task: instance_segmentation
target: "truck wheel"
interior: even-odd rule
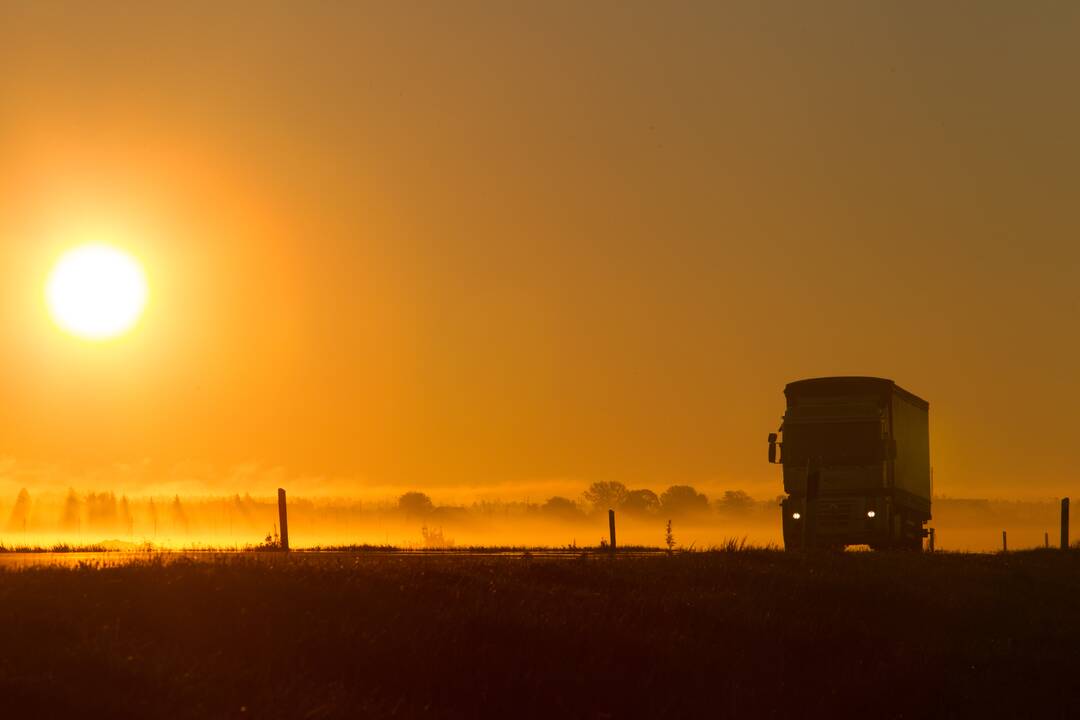
[[[915,528],[921,528],[921,524],[917,523],[913,524],[913,528],[909,528],[907,522],[904,524],[905,534],[900,543],[901,547],[906,551],[913,552],[922,552],[922,540],[921,536],[917,535]]]

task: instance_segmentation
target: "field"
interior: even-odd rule
[[[276,553],[198,557],[164,556],[112,566],[35,566],[0,571],[0,694],[8,717],[319,717],[776,717],[1075,716],[1080,710],[1080,688],[1074,682],[1080,635],[1080,552],[1033,551],[1003,555],[846,553],[805,556],[765,550],[732,550],[669,556],[582,557]]]

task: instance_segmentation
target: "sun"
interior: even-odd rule
[[[143,269],[134,257],[116,248],[102,244],[88,244],[69,250],[60,258],[49,276],[46,287],[46,299],[51,315],[59,327],[76,336],[91,340],[106,340],[123,334],[136,325],[145,307],[148,294],[148,286]]]

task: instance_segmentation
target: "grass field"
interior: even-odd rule
[[[331,554],[223,556],[209,559],[161,558],[113,567],[34,567],[0,572],[0,693],[6,717],[302,717],[778,717],[1075,716],[1080,710],[1080,688],[1074,683],[1080,642],[1080,552],[1039,551],[998,555],[848,553],[807,557],[772,551],[743,551],[615,559]]]

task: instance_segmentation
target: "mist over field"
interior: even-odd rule
[[[756,498],[738,489],[711,496],[691,486],[679,485],[657,490],[625,487],[618,483],[597,483],[573,493],[524,499],[464,498],[461,492],[410,492],[359,497],[288,495],[290,541],[294,548],[349,545],[389,545],[420,550],[475,546],[594,547],[607,541],[607,507],[616,508],[618,544],[665,547],[670,519],[674,548],[707,549],[736,539],[756,546],[782,545],[779,504],[777,498]],[[0,543],[7,547],[67,545],[102,545],[110,550],[150,546],[166,548],[257,546],[276,539],[278,518],[276,497],[270,494],[235,493],[228,495],[166,493],[130,494],[113,490],[48,490],[38,493],[12,488],[8,482],[0,496]],[[1051,544],[1057,544],[1058,500],[1013,502],[1004,500],[936,498],[933,507],[938,550],[985,551],[1001,549],[1001,530],[1008,530],[1010,550],[1042,546],[1048,532]]]

